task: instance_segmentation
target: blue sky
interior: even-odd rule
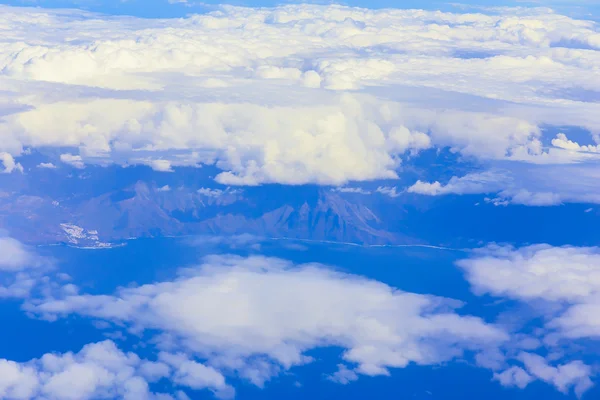
[[[0,399],[90,400],[95,399],[398,399],[596,399],[600,393],[600,231],[600,31],[598,6],[590,2],[476,2],[461,5],[429,2],[350,2],[343,5],[245,2],[236,7],[215,4],[132,0],[124,2],[4,2],[0,7],[0,322]]]
[[[163,18],[183,16],[191,12],[205,12],[224,2],[212,0],[205,1],[171,2],[164,0],[157,0],[141,1],[137,0],[121,1],[117,0],[103,1],[93,1],[43,0],[32,2],[20,0],[3,0],[0,4],[6,4],[18,6],[29,6],[79,8],[97,12],[120,15],[129,15],[150,18]],[[595,19],[598,18],[599,6],[593,1],[582,0],[576,1],[551,0],[545,1],[530,1],[500,0],[496,1],[486,0],[468,0],[457,2],[429,1],[418,1],[414,0],[402,1],[376,0],[371,1],[355,0],[340,2],[311,2],[315,4],[327,4],[334,3],[367,8],[419,8],[428,9],[455,10],[462,5],[479,7],[514,6],[540,6],[551,7],[571,15]],[[252,7],[270,7],[282,4],[291,4],[300,2],[262,0],[241,0],[223,3],[228,4]]]

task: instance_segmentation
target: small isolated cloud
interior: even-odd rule
[[[65,153],[60,155],[60,161],[66,164],[73,166],[74,168],[81,169],[85,168],[85,166],[82,157],[79,155],[74,155],[69,153]]]
[[[206,364],[224,373],[230,371],[260,387],[271,377],[289,368],[312,362],[304,353],[317,347],[332,346],[344,348],[343,361],[354,365],[353,370],[356,375],[386,375],[389,368],[403,368],[409,364],[432,365],[460,356],[465,349],[476,351],[502,342],[508,338],[503,331],[475,317],[458,315],[453,309],[460,304],[452,300],[399,291],[382,283],[355,276],[340,273],[318,264],[295,265],[282,259],[261,257],[211,256],[200,267],[183,269],[176,280],[123,289],[111,296],[77,295],[56,297],[28,303],[26,309],[42,317],[51,318],[76,314],[147,330],[158,334],[157,342],[168,343],[172,352],[182,351],[207,360]],[[346,371],[342,374],[348,381],[353,375]]]
[[[204,188],[204,187],[197,190],[198,193],[204,196],[211,197],[219,197],[223,195],[224,191],[220,189]]]
[[[169,185],[165,185],[163,186],[158,188],[157,191],[162,192],[167,192],[171,191],[171,187]]]
[[[229,188],[229,187],[223,190],[224,189],[208,188],[203,187],[197,190],[197,192],[201,195],[211,198],[218,198],[224,195],[233,195],[238,194],[242,192],[241,189],[233,189]]]
[[[401,192],[397,192],[397,187],[379,186],[376,190],[376,192],[390,197],[393,198],[400,196]]]
[[[46,169],[56,169],[57,167],[52,163],[41,163],[37,165],[37,168]]]
[[[153,170],[160,172],[173,172],[172,166],[170,161],[162,159],[156,159],[154,160],[150,160],[148,164]]]
[[[552,145],[559,148],[572,151],[581,152],[600,153],[600,145],[581,145],[576,142],[569,140],[564,133],[558,133],[556,138],[552,140]]]
[[[451,194],[474,194],[495,192],[502,189],[510,178],[505,173],[498,171],[484,171],[486,172],[468,174],[462,177],[452,177],[447,184],[443,185],[439,182],[428,183],[419,180],[407,189],[407,192],[412,193],[431,196],[435,196]]]
[[[16,171],[23,172],[23,168],[21,164],[16,162],[12,155],[6,152],[0,152],[0,163],[4,167],[0,171],[0,173],[11,173]]]
[[[339,187],[335,188],[330,189],[335,192],[344,193],[351,193],[367,195],[371,194],[371,191],[358,187]]]
[[[347,384],[354,381],[358,379],[358,376],[356,372],[352,370],[347,368],[345,364],[338,364],[338,370],[326,378],[334,382],[342,384]]]

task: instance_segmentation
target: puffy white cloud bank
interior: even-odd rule
[[[459,357],[467,350],[477,352],[509,339],[504,331],[476,317],[459,314],[455,309],[462,304],[454,300],[399,291],[380,282],[338,272],[319,264],[296,265],[281,259],[260,257],[210,256],[202,266],[182,270],[178,279],[132,288],[124,288],[112,295],[56,295],[40,300],[31,300],[25,309],[42,317],[51,319],[72,314],[90,317],[126,326],[133,332],[149,331],[157,335],[153,341],[160,348],[171,353],[184,352],[206,361],[206,365],[227,374],[234,374],[259,386],[281,371],[313,361],[305,353],[311,349],[333,346],[343,348],[343,367],[331,379],[348,380],[359,375],[387,375],[390,368],[402,368],[410,364],[433,365]]]
[[[553,332],[569,338],[600,338],[600,322],[598,310],[600,310],[600,247],[555,247],[547,245],[534,245],[517,249],[509,247],[492,246],[479,251],[477,256],[460,261],[458,265],[465,269],[469,281],[477,292],[527,301],[540,300],[559,304],[564,306],[558,315],[553,315],[546,326]]]
[[[502,372],[494,374],[494,379],[501,383],[503,386],[523,388],[536,379],[541,380],[556,387],[561,393],[568,394],[572,389],[579,399],[588,389],[594,385],[590,377],[593,373],[591,367],[579,361],[574,361],[554,367],[548,364],[546,359],[536,354],[522,352],[516,358],[523,364],[523,368],[516,366],[511,367]]]
[[[178,166],[214,163],[224,171],[215,178],[228,185],[251,185],[269,182],[292,184],[309,183],[341,185],[349,181],[395,178],[404,155],[432,147],[445,147],[482,160],[515,159],[531,161],[563,159],[594,150],[594,144],[579,145],[565,137],[554,143],[554,153],[541,146],[541,125],[581,126],[597,136],[600,132],[600,104],[591,100],[600,90],[597,66],[600,62],[600,34],[596,23],[565,17],[544,8],[493,9],[488,13],[447,13],[417,10],[371,10],[338,6],[290,5],[258,9],[223,6],[210,14],[167,20],[110,17],[82,12],[2,7],[0,14],[0,136],[6,172],[17,167],[10,162],[28,147],[69,147],[58,160],[81,169],[87,163],[146,164],[158,171],[171,171]]]
[[[214,369],[203,365],[176,354],[160,353],[157,361],[145,360],[130,352],[126,353],[119,349],[114,342],[108,340],[101,342],[88,344],[77,353],[68,352],[63,354],[48,353],[37,359],[20,363],[0,358],[0,397],[14,399],[42,398],[47,399],[124,399],[139,400],[143,399],[170,400],[188,398],[185,394],[174,393],[177,397],[162,393],[153,393],[149,388],[149,384],[167,377],[177,386],[195,389],[210,389],[220,398],[230,398],[234,393],[233,389],[225,384],[224,377]]]
[[[534,308],[533,318],[541,317],[544,326],[533,331],[526,345],[532,350],[545,348],[546,356],[522,351],[511,355],[509,351],[505,357],[512,360],[507,364],[504,356],[497,357],[498,364],[493,367],[499,370],[508,365],[513,365],[496,373],[494,378],[506,386],[526,387],[533,379],[541,379],[565,393],[572,390],[579,396],[593,385],[591,377],[597,374],[597,366],[589,366],[582,361],[571,359],[575,354],[579,357],[595,354],[594,346],[589,346],[590,341],[597,342],[600,337],[600,247],[556,247],[548,245],[535,245],[519,248],[491,245],[473,252],[472,257],[458,261],[458,265],[465,270],[467,278],[476,293],[517,300]],[[578,339],[581,347],[572,354],[567,348]],[[552,365],[564,357],[569,358],[556,365]],[[490,365],[491,356],[482,361]]]

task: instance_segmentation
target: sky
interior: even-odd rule
[[[0,2],[0,320],[0,399],[278,399],[282,398],[591,399],[600,397],[600,233],[600,9],[591,1],[364,2],[326,3],[147,1],[16,1]]]
[[[16,6],[35,6],[53,8],[77,8],[97,12],[119,15],[126,15],[150,18],[159,18],[180,17],[192,13],[202,13],[207,12],[222,4],[251,7],[272,7],[277,5],[299,3],[292,1],[257,0],[237,0],[226,2],[215,0],[199,1],[187,0],[150,0],[146,1],[134,0],[123,1],[115,0],[106,1],[102,0],[31,0],[5,0],[1,3]],[[365,1],[361,0],[350,0],[341,2],[321,1],[310,1],[305,3],[320,4],[331,4],[335,3],[355,7],[374,8],[402,8],[406,9],[415,8],[433,10],[454,10],[466,7],[529,6],[551,7],[567,14],[588,19],[597,19],[600,9],[595,1],[585,0],[535,0],[531,1],[521,0],[468,0],[455,2],[435,1],[401,0],[402,1],[380,0]]]

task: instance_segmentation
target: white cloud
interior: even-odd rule
[[[596,317],[600,309],[600,273],[598,269],[600,262],[600,249],[596,247],[555,247],[548,245],[533,245],[527,247],[519,248],[492,246],[479,250],[470,258],[459,261],[458,265],[464,269],[468,280],[478,294],[489,293],[495,296],[511,298],[528,303],[543,302],[552,305],[549,309],[554,311],[545,317],[546,321],[544,334],[546,344],[551,344],[562,338],[600,338],[600,319]]]
[[[172,166],[170,161],[161,159],[156,159],[158,160],[153,160],[149,161],[149,165],[153,170],[161,172],[173,172]]]
[[[394,198],[400,196],[401,192],[397,192],[397,187],[381,186],[379,186],[376,190],[376,192]]]
[[[6,115],[0,125],[0,151],[19,156],[24,147],[65,147],[79,149],[70,159],[77,163],[146,164],[159,171],[214,162],[224,171],[216,180],[227,185],[254,185],[270,182],[293,184],[312,183],[342,185],[350,181],[394,178],[405,154],[432,147],[444,147],[485,160],[510,158],[538,162],[547,154],[541,145],[539,125],[575,125],[597,133],[600,128],[600,105],[586,98],[600,91],[600,81],[594,68],[600,62],[597,26],[593,22],[571,19],[543,9],[495,9],[490,16],[478,13],[462,14],[407,10],[369,10],[337,6],[289,5],[272,8],[244,8],[225,6],[212,13],[174,20],[114,19],[81,12],[2,7],[1,24],[6,27],[0,40],[0,79],[6,104],[22,104],[24,109]],[[579,44],[583,47],[561,47],[561,43]],[[66,32],[76,32],[77,42]]]
[[[524,352],[518,356],[519,360],[524,364],[528,372],[535,377],[553,385],[561,392],[567,393],[572,387],[578,397],[594,385],[589,377],[592,375],[592,369],[580,361],[575,361],[555,367],[549,365],[545,359],[538,355]]]
[[[522,368],[520,367],[513,366],[502,372],[494,374],[494,379],[500,382],[501,385],[510,387],[513,386],[518,388],[523,389],[530,383],[535,379]]]
[[[552,140],[552,145],[558,148],[579,152],[585,152],[600,153],[600,145],[581,145],[576,142],[569,140],[564,133],[559,133],[556,138]]]
[[[141,359],[133,353],[126,353],[117,348],[114,342],[106,341],[86,345],[77,353],[70,352],[62,354],[48,353],[37,359],[20,363],[0,358],[0,397],[15,399],[45,398],[54,399],[76,399],[81,400],[97,398],[150,399],[172,399],[170,395],[153,393],[149,390],[148,382],[163,377],[171,379],[176,385],[199,389],[211,389],[218,395],[226,392],[230,397],[233,389],[225,384],[223,376],[210,368],[188,360],[178,365],[151,362]],[[193,380],[180,379],[180,376],[190,376],[190,363],[194,363]],[[172,356],[165,353],[159,357],[170,362]],[[153,375],[148,375],[148,371],[154,371]]]
[[[353,365],[354,374],[386,375],[389,368],[401,368],[411,363],[423,365],[434,364],[460,356],[465,349],[477,351],[490,346],[495,346],[508,338],[504,332],[474,317],[457,315],[452,309],[460,304],[452,300],[398,291],[382,283],[336,272],[318,264],[295,265],[280,259],[259,257],[211,256],[202,266],[183,270],[177,280],[121,289],[113,296],[99,296],[85,295],[61,296],[27,304],[27,310],[48,318],[73,313],[129,325],[134,329],[156,330],[161,333],[156,340],[168,352],[184,351],[207,360],[207,365],[222,371],[234,371],[259,386],[281,370],[311,362],[304,352],[317,347],[336,346],[344,348],[343,360]]]
[[[174,373],[172,377],[173,382],[179,385],[185,386],[197,390],[207,388],[212,388],[216,389],[217,398],[229,398],[233,397],[235,392],[233,388],[226,384],[224,376],[219,372],[213,368],[189,359],[186,355],[181,353],[177,354],[173,354],[162,352],[158,355],[160,361],[174,369]]]
[[[60,161],[64,163],[72,166],[79,169],[83,169],[85,166],[81,156],[68,153],[65,153],[60,155]]]
[[[203,188],[205,187],[198,189],[197,192],[202,195],[209,197],[218,197],[222,196],[223,192],[223,190],[219,189]]]
[[[571,343],[575,339],[597,340],[600,336],[600,319],[595,317],[600,309],[600,249],[595,247],[555,247],[548,245],[535,245],[519,248],[491,245],[486,248],[475,250],[471,257],[456,263],[466,271],[466,276],[476,294],[488,293],[497,297],[515,299],[530,305],[535,311],[533,317],[541,317],[545,322],[543,327],[535,331],[535,335],[540,337],[541,341],[534,339],[531,346],[520,346],[535,349],[541,346],[558,349],[558,358],[565,357],[561,343]],[[503,385],[523,388],[535,379],[545,381],[564,393],[574,390],[578,397],[593,386],[592,377],[595,373],[593,368],[578,360],[565,362],[556,366],[551,366],[552,351],[545,357],[533,353],[521,352],[513,358],[524,366],[512,366],[502,372],[495,373],[493,377]],[[492,357],[489,364],[488,357],[483,359],[485,365],[493,365],[496,370],[507,362],[501,357]]]
[[[346,193],[362,194],[365,195],[371,194],[371,191],[358,187],[339,187],[335,188],[330,189],[335,192]]]
[[[515,163],[496,163],[499,168],[491,168],[487,171],[470,173],[461,177],[452,177],[445,185],[438,181],[430,182],[418,181],[406,189],[407,192],[431,196],[436,196],[452,194],[495,194],[486,198],[486,202],[499,205],[515,204],[533,206],[552,206],[564,203],[593,203],[600,204],[600,187],[596,184],[600,176],[600,160],[562,164],[531,164],[519,162]]]
[[[555,247],[547,245],[535,245],[517,249],[506,247],[491,246],[476,252],[474,257],[459,261],[458,265],[465,269],[469,281],[474,287],[477,292],[488,292],[498,296],[526,299],[540,298],[553,301],[576,301],[590,297],[600,292],[600,271],[597,267],[600,263],[600,249],[593,247]]]
[[[157,189],[160,192],[167,192],[171,191],[171,189],[169,185],[165,185]]]
[[[486,172],[468,174],[462,177],[452,177],[447,184],[443,185],[438,182],[429,183],[418,181],[407,189],[407,192],[425,195],[433,196],[449,194],[471,194],[488,193],[498,191],[503,187],[508,179],[506,175],[500,171],[484,171]]]
[[[567,394],[572,389],[579,398],[594,385],[590,377],[593,373],[591,367],[579,361],[574,361],[556,366],[551,366],[545,358],[533,353],[522,352],[516,357],[524,366],[524,368],[513,366],[503,372],[494,374],[494,379],[498,381],[504,386],[514,386],[522,389],[537,378],[554,386],[562,393]]]
[[[11,272],[19,271],[32,266],[37,263],[34,255],[20,242],[15,239],[8,237],[0,237],[0,271],[13,271]]]
[[[0,236],[0,298],[27,298],[34,290],[43,291],[47,293],[60,292],[64,292],[64,287],[59,284],[50,282],[51,272],[53,264],[51,259],[38,255],[34,250],[26,246],[22,243],[12,238]]]
[[[37,168],[48,169],[56,169],[56,166],[52,163],[41,163],[37,165]]]
[[[204,196],[211,198],[217,198],[221,197],[225,195],[233,195],[241,193],[243,191],[240,189],[233,189],[229,188],[229,187],[223,190],[224,189],[219,189],[207,188],[203,187],[199,189],[196,192]]]
[[[23,172],[23,168],[21,164],[16,162],[11,154],[10,154],[6,152],[0,152],[0,162],[2,163],[3,167],[3,168],[0,172],[1,173],[10,173],[14,171],[16,171]]]
[[[342,384],[347,384],[358,379],[358,375],[354,371],[349,369],[343,364],[339,364],[338,369],[335,373],[328,377],[328,379],[334,382]]]

